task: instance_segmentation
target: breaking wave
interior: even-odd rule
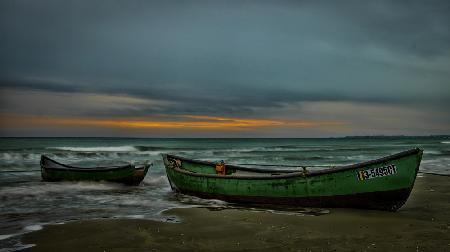
[[[137,146],[132,146],[135,148],[140,151],[160,151],[171,150],[184,151],[189,150],[187,151],[196,150],[200,150],[203,148],[189,147],[191,148],[175,147],[170,147],[152,146],[144,146],[141,145]]]
[[[60,182],[62,183],[53,184],[43,183],[10,187],[5,187],[0,189],[0,193],[3,199],[12,198],[24,197],[29,196],[35,196],[44,195],[59,193],[71,193],[75,192],[79,193],[82,191],[108,191],[122,189],[124,188],[124,185],[105,182]]]
[[[61,147],[49,147],[46,149],[61,150],[65,151],[84,152],[127,152],[140,151],[134,146],[107,146],[87,147],[74,147],[65,146]]]
[[[48,147],[45,149],[50,150],[70,151],[73,152],[146,152],[159,151],[176,150],[180,151],[181,150],[191,150],[196,148],[191,148],[169,147],[147,146],[143,146],[139,145],[137,146],[129,145],[123,146],[104,146],[82,147],[68,146],[52,147]]]

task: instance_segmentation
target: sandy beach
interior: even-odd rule
[[[347,209],[328,209],[330,213],[317,216],[302,216],[241,209],[218,209],[199,208],[173,209],[163,212],[168,216],[177,216],[181,221],[177,223],[162,222],[149,220],[109,219],[76,221],[61,225],[49,225],[42,230],[24,235],[23,243],[36,245],[24,251],[233,251],[408,251],[450,251],[450,176],[425,175],[418,177],[413,191],[407,203],[397,212],[389,212]]]

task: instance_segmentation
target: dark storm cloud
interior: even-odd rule
[[[163,87],[131,88],[112,87],[107,90],[96,87],[95,83],[70,82],[66,80],[56,79],[27,78],[25,79],[6,79],[0,80],[0,86],[3,90],[32,91],[37,91],[37,94],[44,94],[44,98],[37,99],[36,92],[26,97],[27,102],[21,101],[23,106],[18,106],[9,101],[9,106],[2,106],[8,111],[18,110],[14,112],[39,113],[43,106],[36,107],[29,104],[37,102],[46,107],[52,107],[56,101],[49,97],[55,97],[59,93],[66,96],[71,93],[81,96],[85,95],[89,96],[104,95],[118,97],[125,95],[141,99],[150,99],[174,102],[170,106],[162,107],[148,106],[144,103],[132,110],[115,108],[98,110],[94,109],[83,109],[72,106],[70,110],[59,109],[57,114],[62,115],[66,114],[90,116],[146,116],[158,114],[172,114],[176,115],[191,114],[203,114],[227,116],[250,116],[257,115],[255,110],[266,107],[281,108],[287,104],[302,101],[345,101],[350,100],[364,102],[393,102],[368,96],[348,97],[342,95],[322,93],[304,93],[283,89],[273,89],[261,88],[255,89],[243,86],[216,91],[211,95],[189,91],[187,87],[177,90],[167,90]],[[9,92],[3,91],[0,95],[2,100],[11,100]],[[235,93],[238,88],[240,93]],[[82,89],[80,85],[86,85]],[[55,110],[46,110],[50,112]]]
[[[129,95],[144,98],[176,101],[179,105],[168,108],[167,113],[216,114],[252,114],[255,107],[277,107],[283,104],[304,101],[350,101],[391,102],[447,102],[450,97],[449,79],[450,57],[450,5],[448,1],[181,1],[1,1],[0,6],[0,83],[1,87],[53,91]],[[135,115],[153,113],[152,108],[141,108]]]
[[[65,83],[65,81],[56,79],[55,80],[35,78],[0,78],[0,87],[4,89],[32,90],[40,90],[54,92],[75,92],[83,90],[74,83]]]
[[[337,32],[341,31],[343,32],[339,37],[343,39],[343,42],[355,45],[374,44],[388,47],[393,50],[425,57],[432,57],[448,53],[450,46],[450,33],[448,27],[450,20],[450,6],[449,1],[344,1],[334,5],[326,4],[322,1],[317,1],[321,3],[319,8],[324,9],[323,14],[327,13],[331,19],[338,21],[338,24],[330,24],[330,28],[338,28]]]

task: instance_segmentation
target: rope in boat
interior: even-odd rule
[[[306,167],[334,167],[338,165],[284,165],[266,164],[255,164],[247,163],[245,164],[236,164],[239,165],[248,165],[259,166],[276,167],[293,167],[297,168]]]
[[[336,165],[284,165],[266,164],[236,164],[239,165],[250,165],[268,167],[290,167],[299,168],[318,167],[336,167]],[[424,172],[420,171],[417,173],[430,175],[445,176],[450,176],[450,174],[444,174],[432,172]]]

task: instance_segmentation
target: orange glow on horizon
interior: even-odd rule
[[[268,127],[273,128],[285,127],[292,128],[307,128],[333,126],[343,126],[344,122],[330,121],[308,120],[267,119],[238,118],[218,117],[190,115],[177,116],[185,120],[168,120],[136,118],[122,118],[108,119],[88,118],[76,117],[72,118],[66,117],[40,116],[24,116],[10,115],[8,116],[2,116],[4,122],[1,127],[22,127],[45,126],[56,126],[60,125],[67,126],[84,126],[101,127],[116,128],[153,129],[157,128],[164,129],[199,129],[222,130],[242,130]]]

